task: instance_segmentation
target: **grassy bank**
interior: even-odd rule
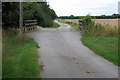
[[[79,25],[74,24],[67,22],[65,23],[69,25],[73,28],[79,28]]]
[[[118,37],[116,36],[101,36],[89,35],[87,34],[83,36],[81,40],[82,40],[83,44],[90,48],[92,50],[97,54],[101,56],[115,64],[118,65]]]
[[[79,28],[79,25],[68,22],[64,22],[60,19],[58,19],[59,22],[68,24],[69,25],[73,28]]]
[[[119,60],[118,62],[118,35],[119,37],[118,31],[118,27],[116,26],[112,26],[108,24],[106,25],[107,24],[102,24],[96,23],[93,21],[92,20],[91,16],[87,15],[88,16],[83,17],[84,25],[84,27],[81,32],[82,36],[82,39],[81,39],[84,45],[85,45],[97,54],[101,56],[115,64],[115,65],[120,65],[120,64],[118,64]]]
[[[24,37],[24,41],[19,42],[18,40],[17,42],[17,38],[16,35],[12,34],[14,35],[4,35],[3,40],[3,65],[2,64],[3,68],[3,78],[37,78],[41,77],[39,75],[40,69],[39,71],[38,58],[37,45],[39,45],[30,38],[26,36]]]
[[[50,27],[46,27],[49,28],[57,28],[61,26],[57,23],[53,22],[53,25]]]

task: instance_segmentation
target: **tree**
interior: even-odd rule
[[[54,11],[54,10],[49,8],[49,4],[48,6],[47,3],[44,2],[40,3],[26,2],[28,3],[24,3],[24,20],[29,19],[37,19],[38,23],[38,25],[45,27],[48,26],[52,26],[53,19],[57,18],[57,16]]]
[[[38,25],[45,27],[50,26],[52,26],[53,21],[56,17],[57,19],[57,16],[53,9],[50,9],[46,2],[24,2],[23,5],[23,18],[25,23],[25,20],[31,20],[36,19],[38,21]],[[2,4],[2,8],[3,12],[2,10],[3,18],[2,16],[3,23],[2,21],[3,27],[4,28],[8,28],[15,27],[15,28],[19,27],[19,12],[20,14],[19,6],[19,2],[5,2]]]
[[[80,18],[84,21],[85,25],[83,26],[89,27],[89,25],[93,24],[92,18],[89,14],[85,16],[83,16]]]
[[[3,28],[16,27],[20,26],[19,25],[19,3],[15,2],[14,3],[12,2],[3,2],[2,5],[2,22]]]

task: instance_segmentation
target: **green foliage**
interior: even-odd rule
[[[74,19],[74,15],[70,15],[70,18],[73,19]]]
[[[90,15],[86,15],[86,16],[81,17],[83,21],[83,26],[82,33],[89,33],[92,28],[93,26],[94,28],[94,21],[92,21],[92,17]]]
[[[71,26],[73,28],[78,28],[80,26],[78,25],[67,22],[67,24]]]
[[[115,14],[115,13],[111,15],[106,15],[96,16],[92,16],[95,17],[97,19],[115,19],[120,18],[120,14]]]
[[[73,28],[78,28],[79,26],[79,25],[68,22],[65,23],[69,25]],[[64,23],[61,19],[58,19],[59,22]]]
[[[53,22],[53,25],[47,28],[57,28],[61,26],[57,23]]]
[[[24,2],[23,5],[23,17],[24,21],[27,20],[32,20],[34,19],[38,21],[38,25],[45,27],[48,26],[52,26],[53,18],[54,20],[57,16],[53,9],[50,9],[48,4],[47,6],[47,3],[43,2]],[[19,25],[19,14],[20,12],[19,7],[19,3],[17,2],[5,2],[2,4],[2,8],[3,12],[2,10],[3,18],[2,16],[3,22],[3,28],[10,28],[14,26],[14,27],[18,27]]]
[[[118,36],[117,32],[118,32],[117,28],[118,29],[117,27],[113,27],[109,25],[104,25],[96,23],[93,21],[92,22],[92,17],[89,15],[86,16],[82,18],[84,22],[84,27],[81,32],[82,32],[82,39],[81,39],[83,43],[96,53],[101,56],[112,62],[117,65],[118,65],[118,39],[117,34]]]
[[[112,26],[108,24],[104,25],[106,24],[103,25],[98,23],[96,23],[93,21],[91,16],[89,15],[83,17],[82,18],[84,22],[83,28],[82,31],[83,36],[85,34],[99,35],[105,36],[112,35],[118,35],[118,27],[116,26],[112,27]]]
[[[24,20],[35,19],[38,21],[38,25],[45,27],[50,26],[52,26],[53,19],[55,19],[57,17],[54,11],[52,11],[54,10],[49,8],[49,7],[50,6],[43,2],[41,3],[39,3],[27,2],[25,3],[24,4]]]
[[[92,21],[92,17],[88,14],[88,15],[81,17],[85,24],[83,25],[86,27],[93,26],[94,25],[94,21]]]
[[[115,19],[120,18],[120,14],[115,14],[115,13],[111,15],[105,15],[95,16],[91,16],[93,20],[94,19]],[[85,16],[73,16],[69,15],[71,16],[61,16],[57,18],[64,19],[78,19],[83,17]]]
[[[18,23],[19,19],[19,3],[15,2],[14,3],[10,2],[3,2],[2,5],[2,22],[3,28],[9,28],[17,26],[19,26],[19,21]]]
[[[104,36],[106,37],[102,36],[98,36],[90,35],[87,34],[83,36],[81,40],[82,40],[83,43],[97,54],[114,63],[115,64],[120,66],[120,62],[118,61],[118,37],[116,36]],[[117,63],[119,62],[119,64]]]
[[[38,55],[37,48],[38,50],[37,46],[38,44],[28,37],[26,35],[24,41],[20,42],[19,42],[15,39],[17,39],[17,36],[14,34],[16,33],[10,32],[11,34],[9,34],[5,35],[6,33],[6,32],[10,33],[7,31],[6,31],[2,33],[4,33],[3,36],[4,34],[3,43],[3,53],[2,58],[3,58],[2,62],[3,60],[2,67],[3,67],[2,69],[3,73],[2,71],[2,77],[5,78],[39,78],[40,76],[39,77],[40,70],[38,62]],[[15,35],[12,35],[13,34]]]
[[[60,19],[79,19],[81,17],[79,16],[69,15],[71,16],[63,16],[57,17]]]

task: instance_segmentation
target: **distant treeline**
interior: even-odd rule
[[[38,21],[38,25],[41,26],[45,27],[52,26],[53,22],[54,19],[58,17],[57,16],[53,9],[50,9],[46,2],[27,2],[23,3],[23,18],[24,22],[26,20],[36,20]],[[15,27],[19,27],[19,16],[20,12],[19,7],[19,2],[3,2],[2,5],[2,22],[3,28]]]
[[[93,20],[94,19],[115,19],[120,18],[120,14],[114,14],[112,15],[107,15],[95,16],[91,16]],[[84,16],[77,16],[72,15],[68,16],[61,16],[57,18],[64,19],[79,19],[83,17]]]

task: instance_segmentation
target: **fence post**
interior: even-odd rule
[[[24,32],[23,31],[23,4],[22,0],[20,0],[20,16],[19,17],[20,21],[19,21],[20,33]]]
[[[0,0],[0,79],[2,79],[2,2]]]
[[[82,29],[84,25],[84,21],[83,20],[79,20],[79,27]]]

